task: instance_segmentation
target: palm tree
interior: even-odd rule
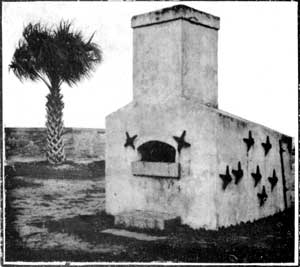
[[[72,30],[71,22],[61,21],[57,27],[48,27],[39,23],[34,24],[30,23],[23,30],[23,35],[14,53],[12,61],[9,67],[20,80],[29,79],[33,81],[40,80],[44,82],[50,91],[47,97],[46,109],[47,113],[46,117],[47,119],[46,125],[47,129],[47,160],[52,164],[62,164],[65,160],[65,156],[63,138],[63,121],[62,119],[64,104],[62,100],[61,87],[62,83],[67,83],[70,87],[79,82],[82,78],[90,76],[96,65],[102,61],[102,53],[98,45],[92,42],[94,34],[85,42],[81,32]]]

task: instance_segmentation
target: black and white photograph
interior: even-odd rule
[[[151,264],[178,265],[187,264],[240,265],[245,264],[298,265],[298,7],[297,1],[25,1],[3,1],[2,7],[2,177],[1,264],[5,266],[48,265],[80,265]]]

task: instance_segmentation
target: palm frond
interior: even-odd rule
[[[26,43],[20,42],[13,56],[13,60],[9,66],[9,70],[12,70],[17,77],[22,81],[24,79],[30,79],[34,81],[38,79],[37,73],[35,69],[35,60],[32,56],[28,46]]]
[[[49,30],[44,26],[39,23],[34,24],[30,23],[23,29],[23,38],[19,42],[14,54],[11,64],[9,65],[9,69],[13,71],[16,76],[21,80],[28,79],[35,81],[41,77],[39,73],[43,72],[44,66],[44,57],[40,56],[45,54],[45,52],[49,38]]]
[[[17,77],[22,80],[28,78],[35,81],[43,76],[47,76],[50,81],[57,83],[65,82],[71,86],[77,83],[83,78],[90,77],[91,73],[95,70],[96,65],[102,61],[102,53],[100,47],[96,44],[92,42],[95,32],[86,42],[81,31],[76,31],[72,29],[72,23],[68,21],[61,21],[57,27],[50,28],[40,23],[34,24],[30,23],[23,29],[23,38],[20,42],[16,50],[9,68],[12,69]]]
[[[75,84],[83,78],[87,78],[90,77],[91,72],[95,70],[96,64],[102,62],[102,56],[100,48],[96,44],[91,42],[93,38],[94,34],[90,37],[88,41],[84,41],[83,35],[81,31],[72,31],[72,27],[71,23],[67,21],[68,22],[61,22],[59,26],[54,35],[55,43],[59,44],[58,55],[59,66],[61,78],[66,83],[71,86]]]

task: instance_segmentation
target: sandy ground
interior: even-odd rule
[[[104,176],[92,179],[44,179],[18,176],[7,178],[6,183],[6,257],[7,261],[46,261],[123,262],[149,262],[153,261],[194,262],[292,262],[294,253],[293,222],[293,210],[250,224],[246,224],[217,231],[192,230],[184,226],[179,226],[171,231],[158,232],[146,231],[147,235],[157,235],[167,237],[165,239],[154,241],[144,241],[126,237],[112,235],[101,231],[114,227],[112,217],[104,213],[105,189]],[[137,232],[141,230],[131,229]]]
[[[59,248],[72,249],[77,248],[85,250],[90,248],[87,244],[81,242],[73,236],[62,233],[50,233],[44,225],[49,221],[57,221],[68,218],[71,218],[79,214],[84,216],[98,213],[104,209],[105,187],[103,179],[84,180],[86,181],[77,180],[39,179],[34,178],[14,177],[15,183],[23,186],[12,189],[11,194],[13,197],[10,204],[12,209],[17,212],[16,219],[13,224],[19,235],[21,240],[26,247],[34,249],[49,248]]]

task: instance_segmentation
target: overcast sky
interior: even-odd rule
[[[132,30],[130,26],[131,16],[173,5],[177,2],[34,2],[4,2],[2,9],[3,45],[3,110],[4,126],[17,127],[43,127],[45,123],[45,106],[47,89],[43,82],[19,81],[12,72],[8,73],[8,67],[23,29],[27,23],[40,21],[50,25],[63,19],[73,21],[75,28],[80,29],[85,33],[87,38],[96,30],[94,41],[100,45],[103,51],[104,60],[89,80],[85,80],[72,88],[62,85],[65,105],[64,114],[65,127],[82,127],[105,128],[105,116],[130,102],[132,98]],[[219,32],[218,68],[219,92],[219,108],[244,118],[264,125],[289,135],[297,136],[298,107],[297,100],[297,6],[294,2],[185,2],[184,4],[220,17],[221,25]]]

